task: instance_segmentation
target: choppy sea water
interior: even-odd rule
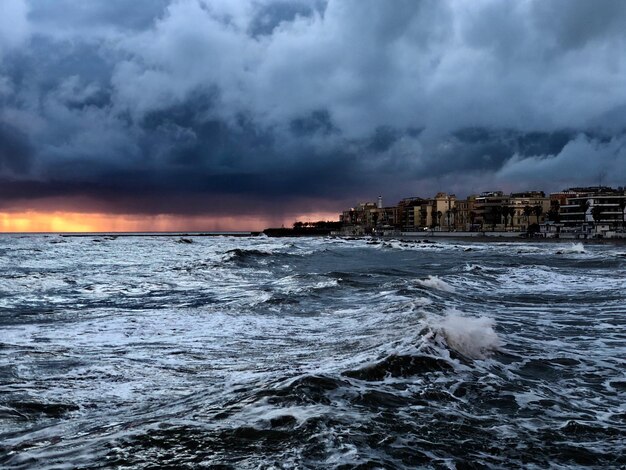
[[[180,243],[177,238],[2,236],[0,240],[0,468],[211,468],[475,468],[618,467],[626,465],[626,247],[607,245],[443,242],[431,243],[331,239],[193,238],[193,243]]]

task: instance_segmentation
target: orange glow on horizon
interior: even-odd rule
[[[337,220],[337,214],[331,213],[314,213],[304,214],[296,217],[278,218],[255,216],[209,216],[201,215],[193,216],[169,214],[152,215],[132,214],[112,214],[67,212],[61,211],[53,212],[26,211],[22,212],[0,212],[0,232],[152,232],[217,231],[259,231],[269,227],[284,226],[289,227],[296,220],[306,221],[329,220]]]

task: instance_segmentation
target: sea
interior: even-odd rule
[[[2,235],[0,239],[0,469],[146,469],[169,468],[272,469],[329,468],[333,469],[618,468],[626,466],[626,246],[606,244],[352,239],[239,237]]]

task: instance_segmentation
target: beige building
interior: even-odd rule
[[[448,230],[452,230],[457,222],[456,211],[456,196],[443,193],[438,193],[433,199],[425,199],[416,197],[404,199],[398,203],[399,212],[402,221],[400,225],[403,231],[418,231],[426,229]]]
[[[481,225],[483,230],[498,230],[526,231],[532,223],[544,223],[551,207],[550,198],[546,197],[544,193],[539,191],[532,191],[521,193],[513,193],[506,196],[501,190],[500,191],[486,192],[475,198],[476,223]]]
[[[519,230],[524,231],[528,229],[529,225],[536,223],[544,223],[551,208],[551,202],[549,197],[546,197],[542,191],[531,191],[522,193],[512,193],[510,197],[509,204],[514,210],[513,220],[511,225],[514,230]],[[541,209],[536,209],[538,207]]]
[[[460,199],[455,202],[457,226],[457,230],[470,231],[476,228],[475,224],[476,216],[476,195],[472,195],[464,200]]]
[[[447,193],[439,192],[432,201],[431,218],[434,218],[435,226],[442,230],[451,230],[455,228],[458,221],[456,216],[457,216],[456,202],[457,200],[455,195],[448,195]]]

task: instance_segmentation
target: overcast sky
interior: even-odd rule
[[[0,211],[29,208],[147,214],[281,214],[330,211],[382,194],[390,205],[405,196],[429,196],[440,189],[462,195],[485,190],[561,189],[572,185],[626,185],[626,2],[622,0],[466,0],[336,0],[286,1],[260,0],[1,0],[0,5]]]

